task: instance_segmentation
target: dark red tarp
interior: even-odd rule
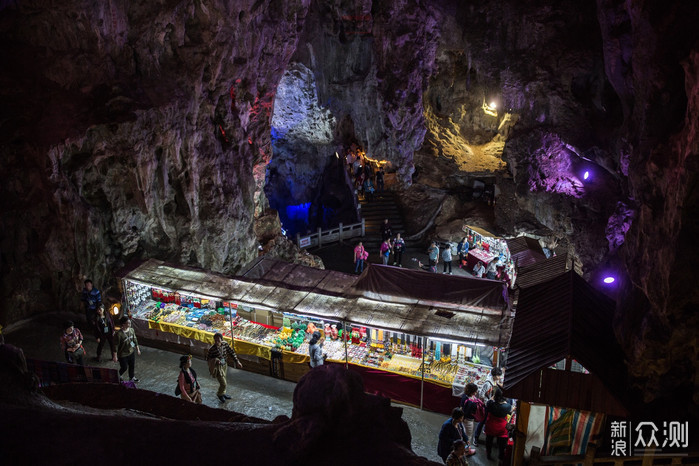
[[[354,285],[354,289],[361,292],[372,299],[384,301],[399,301],[399,298],[433,302],[434,303],[449,303],[466,307],[483,307],[500,310],[507,308],[508,304],[506,284],[502,281],[452,276],[417,270],[371,264],[363,273]]]

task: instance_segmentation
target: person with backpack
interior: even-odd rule
[[[214,343],[210,348],[207,354],[207,361],[209,365],[210,374],[218,380],[219,384],[219,388],[217,392],[217,397],[221,403],[224,403],[232,398],[226,394],[227,383],[226,379],[227,369],[227,362],[230,357],[241,370],[243,367],[233,347],[223,340],[223,335],[218,331],[214,336]]]
[[[452,254],[451,247],[449,243],[445,243],[444,248],[442,252],[443,266],[443,273],[447,275],[447,268],[448,270],[448,274],[452,276]]]
[[[493,396],[493,389],[498,388],[502,389],[502,369],[498,367],[494,367],[485,382],[480,388],[478,392],[478,397],[487,407],[487,403]],[[485,425],[486,420],[484,419],[480,420],[477,426],[472,442],[472,446],[477,446],[479,437]]]
[[[185,355],[180,357],[180,372],[178,378],[178,383],[175,391],[175,395],[179,395],[184,400],[198,404],[202,404],[202,398],[196,372],[191,366],[192,355]]]
[[[397,265],[402,268],[402,256],[405,249],[405,242],[401,236],[398,232],[395,239],[393,242],[394,259],[393,266]]]
[[[475,424],[476,421],[480,422],[485,419],[485,405],[476,395],[478,391],[477,385],[473,383],[468,383],[465,388],[465,391],[461,399],[461,407],[464,414],[464,426],[467,438],[467,442],[472,442]],[[475,451],[469,447],[466,452],[468,456],[475,454]]]
[[[361,240],[354,249],[355,273],[362,273],[363,271],[365,261],[368,257],[368,253],[363,246]]]

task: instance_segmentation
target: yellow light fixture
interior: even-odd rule
[[[121,305],[118,303],[114,303],[110,308],[110,314],[114,316],[118,316],[119,315],[121,310]]]

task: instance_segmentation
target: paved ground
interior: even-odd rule
[[[199,375],[205,405],[219,407],[247,415],[270,420],[279,415],[291,416],[294,383],[237,369],[228,369],[228,393],[234,397],[224,405],[220,404],[215,396],[218,383],[209,376],[205,361],[195,358],[192,365]],[[5,334],[6,342],[22,348],[27,358],[64,361],[59,342],[65,320],[70,318],[75,319],[77,328],[84,329],[77,317],[64,314],[51,314],[41,316]],[[138,387],[173,396],[179,369],[179,354],[148,347],[141,347],[142,353],[136,362],[136,376],[140,379]],[[410,428],[412,435],[413,452],[438,462],[442,461],[436,454],[436,447],[439,430],[446,416],[407,406],[395,404],[403,408],[403,418]],[[486,459],[484,447],[478,446],[478,454],[469,459],[470,465],[486,465],[497,464]],[[89,357],[95,355],[97,345],[91,333],[84,331],[85,347]],[[118,364],[110,362],[97,363],[88,361],[92,365],[118,368]]]

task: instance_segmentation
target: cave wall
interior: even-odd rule
[[[0,148],[6,183],[2,183],[2,323],[12,322],[40,311],[76,309],[83,279],[89,277],[112,298],[118,297],[114,272],[132,260],[151,257],[226,273],[233,272],[257,255],[257,242],[253,230],[254,216],[264,211],[264,168],[270,156],[269,124],[275,89],[295,48],[309,2],[303,1],[242,1],[129,3],[68,1],[59,9],[45,0],[4,4],[0,16],[0,37],[7,46],[2,48],[3,104]]]
[[[282,162],[294,177],[298,153],[309,154],[307,179],[322,180],[323,160],[339,142],[353,136],[373,157],[389,160],[401,186],[417,185],[412,198],[431,206],[447,206],[438,221],[445,226],[465,217],[464,194],[474,177],[496,178],[502,194],[493,211],[497,233],[532,232],[566,244],[584,276],[594,282],[604,270],[616,269],[619,281],[613,293],[618,300],[617,335],[623,344],[636,388],[646,401],[662,398],[668,383],[697,402],[697,298],[693,267],[696,263],[697,83],[697,7],[691,2],[597,0],[593,2],[390,1],[344,0],[161,2],[150,4],[68,2],[59,10],[50,2],[35,0],[0,5],[1,80],[0,153],[3,169],[0,233],[2,288],[0,323],[13,322],[39,311],[76,308],[83,278],[89,277],[114,297],[116,291],[115,271],[135,259],[153,257],[231,274],[256,255],[257,240],[278,228],[277,218],[268,212],[264,190],[268,168]],[[305,105],[323,118],[323,141],[307,140],[303,151],[290,150],[272,162],[271,125],[277,88],[286,71],[303,70],[304,83],[316,85]],[[497,117],[485,114],[481,104],[492,99],[497,102]],[[589,170],[594,176],[587,182],[580,173]]]

